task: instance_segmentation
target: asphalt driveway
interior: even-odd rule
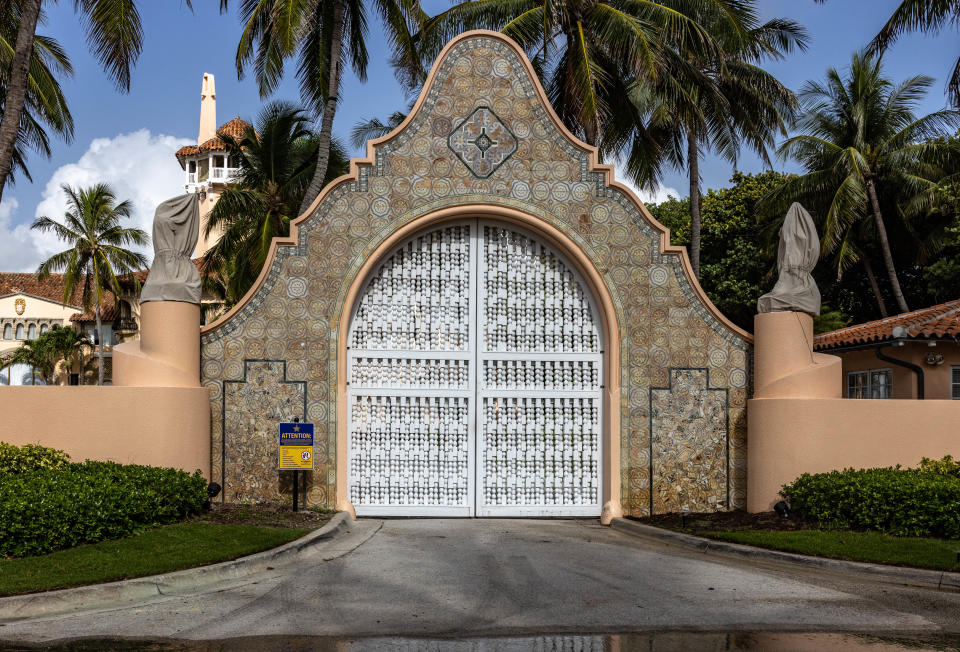
[[[407,520],[359,520],[335,542],[309,550],[285,565],[217,587],[69,615],[8,623],[0,628],[0,641],[38,641],[78,637],[129,637],[211,639],[275,635],[343,636],[468,635],[685,630],[717,631],[960,632],[960,594],[882,584],[861,576],[709,555],[642,540],[586,520],[411,519]]]

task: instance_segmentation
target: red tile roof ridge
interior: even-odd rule
[[[893,330],[898,326],[904,327],[909,336],[942,337],[947,335],[960,336],[960,298],[920,309],[846,327],[814,336],[815,349],[823,349],[847,345],[882,341],[893,338]],[[931,328],[924,328],[932,324],[939,324]]]

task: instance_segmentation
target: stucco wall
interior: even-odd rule
[[[774,398],[749,400],[750,445],[748,451],[749,478],[748,491],[748,511],[755,512],[769,510],[777,499],[779,489],[803,473],[816,473],[847,468],[869,468],[899,465],[915,467],[923,457],[939,458],[946,454],[960,457],[960,401],[930,400],[925,401]]]
[[[923,369],[925,386],[925,399],[950,400],[951,396],[950,379],[950,365],[960,365],[960,344],[952,342],[940,342],[934,347],[930,347],[925,343],[909,343],[896,347],[884,347],[882,351],[885,355],[918,365]],[[909,399],[916,398],[916,377],[912,370],[878,359],[873,349],[836,353],[843,360],[843,396],[847,397],[847,372],[888,368],[892,370],[892,399]],[[942,354],[945,358],[942,365],[929,365],[924,362],[929,353]]]
[[[309,492],[310,503],[336,506],[338,407],[338,340],[346,294],[373,251],[402,226],[453,207],[496,206],[520,212],[563,233],[584,253],[614,305],[619,345],[619,431],[611,434],[620,443],[619,496],[626,512],[637,515],[681,509],[706,510],[746,505],[746,408],[750,338],[721,318],[691,276],[682,250],[670,247],[667,233],[623,187],[614,185],[610,168],[598,165],[594,150],[572,138],[557,119],[520,49],[500,34],[475,32],[457,37],[435,63],[425,89],[407,120],[393,133],[368,145],[368,159],[353,162],[351,175],[333,183],[291,228],[291,239],[274,243],[274,252],[255,288],[232,312],[203,330],[201,376],[212,397],[212,473],[223,479],[226,501],[278,499],[278,488],[264,460],[275,451],[276,420],[297,416],[316,423],[316,467]],[[500,167],[468,167],[466,145],[450,136],[482,106],[511,133],[516,151],[489,151]]]
[[[39,444],[65,450],[74,461],[92,459],[178,468],[191,472],[198,469],[210,478],[209,396],[204,388],[78,386],[74,387],[0,387],[0,441],[18,445]]]

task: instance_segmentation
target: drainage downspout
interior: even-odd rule
[[[902,360],[890,357],[886,355],[882,352],[882,348],[886,348],[890,345],[882,345],[875,348],[875,356],[882,361],[903,367],[913,371],[916,376],[917,384],[917,400],[924,400],[924,373],[922,368],[915,364]]]

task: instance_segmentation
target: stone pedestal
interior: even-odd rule
[[[144,302],[140,308],[140,340],[126,343],[114,347],[114,384],[120,386],[161,387],[200,387],[200,306],[192,303],[168,301]]]

